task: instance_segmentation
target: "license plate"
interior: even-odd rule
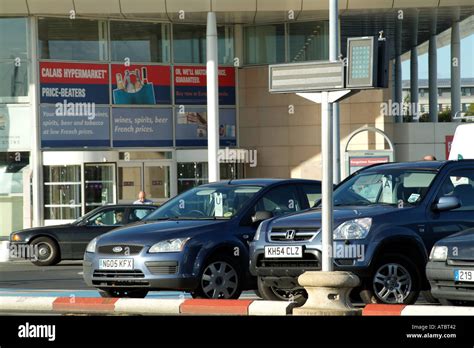
[[[454,270],[454,275],[455,281],[459,281],[474,282],[474,271],[472,270],[456,270],[458,269]]]
[[[265,258],[302,258],[303,256],[303,250],[302,246],[265,246]]]
[[[100,259],[99,262],[99,269],[108,269],[127,270],[133,270],[133,259]]]

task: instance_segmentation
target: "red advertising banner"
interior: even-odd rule
[[[206,88],[207,84],[206,77],[206,66],[174,66],[175,99],[176,104],[184,104],[205,105],[207,101],[207,92]],[[235,105],[235,67],[220,67],[218,68],[219,102],[220,105]]]
[[[446,157],[444,158],[448,159],[450,154],[452,143],[453,143],[454,135],[449,135],[445,136],[445,153]]]
[[[39,62],[40,84],[40,102],[53,104],[66,101],[76,103],[83,102],[87,102],[99,104],[109,104],[109,71],[108,64],[73,63],[57,62]]]
[[[113,104],[126,104],[131,105],[136,104],[140,105],[151,104],[171,104],[171,72],[169,66],[146,65],[132,65],[126,66],[123,64],[113,64],[111,69],[112,79],[112,88]]]

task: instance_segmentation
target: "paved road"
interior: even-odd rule
[[[73,295],[77,297],[101,297],[95,288],[88,287],[84,282],[82,278],[82,261],[64,261],[55,266],[45,267],[39,267],[34,265],[27,261],[14,261],[16,262],[0,263],[0,296],[62,296],[69,297]],[[191,298],[190,294],[176,291],[151,291],[146,298]],[[252,299],[259,299],[253,291],[247,291],[242,294],[241,298]]]

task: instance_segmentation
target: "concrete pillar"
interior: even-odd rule
[[[461,68],[460,63],[461,65],[460,46],[460,38],[459,21],[455,21],[451,29],[451,113],[452,117],[458,116],[461,111],[461,75],[460,70]],[[462,119],[458,119],[459,122]]]
[[[403,104],[402,95],[402,69],[401,58],[402,24],[402,20],[397,18],[396,21],[395,44],[395,51],[394,74],[395,74],[394,79],[394,102],[400,106],[400,110],[402,110],[402,102]],[[398,115],[395,120],[400,123],[403,122],[403,115]]]
[[[437,14],[436,10],[433,10],[430,27],[429,50],[428,54],[429,66],[428,86],[429,88],[429,116],[430,122],[438,122],[438,97],[437,74],[437,45],[436,40]]]
[[[418,11],[416,8],[414,15],[412,30],[411,34],[412,40],[411,44],[412,46],[410,53],[410,99],[412,110],[412,114],[414,117],[414,121],[418,122],[419,120],[419,94],[418,71],[418,52],[417,48],[418,42]]]

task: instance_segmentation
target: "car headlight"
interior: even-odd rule
[[[434,246],[431,251],[430,256],[430,260],[433,261],[445,261],[447,260],[448,252],[448,247],[446,246]]]
[[[11,238],[12,241],[17,242],[21,241],[22,239],[20,235],[18,234],[13,234]]]
[[[149,253],[171,252],[178,252],[182,251],[186,243],[190,238],[189,237],[187,238],[178,238],[162,241],[155,244],[149,249]]]
[[[94,253],[96,249],[97,240],[97,236],[96,238],[92,239],[87,246],[86,251],[87,252]]]
[[[372,222],[372,218],[366,217],[368,218],[361,218],[347,221],[339,225],[333,232],[333,239],[336,240],[362,239],[366,237],[371,227]]]

